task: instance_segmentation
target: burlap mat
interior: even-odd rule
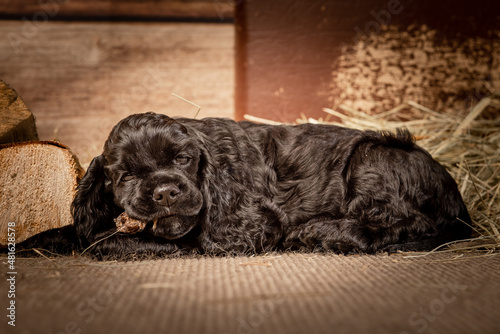
[[[1,333],[234,333],[240,334],[265,333],[487,333],[500,333],[500,256],[480,257],[456,260],[454,255],[442,255],[410,260],[402,256],[341,256],[329,254],[274,254],[269,256],[222,258],[180,258],[132,262],[98,262],[83,258],[66,257],[50,260],[42,258],[16,259],[16,328],[9,326],[6,319],[7,291],[9,287],[4,279],[1,286],[2,313]]]

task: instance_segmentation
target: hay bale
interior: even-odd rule
[[[0,80],[0,113],[1,117],[0,128],[0,144],[27,141],[34,141],[38,140],[38,136],[35,124],[35,120],[31,112],[24,102],[21,97],[11,86]]]
[[[0,146],[0,245],[7,245],[7,233],[9,222],[14,222],[16,233],[16,242],[20,242],[36,234],[50,229],[64,226],[73,223],[70,211],[70,205],[74,197],[78,181],[83,177],[83,171],[78,161],[66,146],[53,142],[34,142],[28,143],[6,145]]]

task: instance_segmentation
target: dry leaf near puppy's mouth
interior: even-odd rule
[[[127,233],[129,234],[133,234],[141,232],[144,230],[147,224],[146,222],[129,217],[129,216],[126,212],[122,212],[114,221],[119,232]]]

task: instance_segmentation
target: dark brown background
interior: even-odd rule
[[[355,46],[372,44],[392,50],[395,55],[408,59],[413,55],[404,53],[406,48],[423,49],[414,36],[405,37],[401,33],[418,31],[422,27],[438,33],[432,38],[433,48],[428,53],[431,58],[434,54],[443,59],[459,48],[464,48],[465,56],[479,57],[474,52],[486,56],[484,60],[463,67],[477,66],[478,72],[471,68],[467,78],[460,78],[468,88],[462,87],[454,89],[451,93],[458,99],[465,100],[470,96],[500,91],[500,54],[493,55],[492,41],[499,38],[500,26],[499,22],[500,4],[496,1],[411,0],[293,1],[283,1],[247,0],[236,6],[235,21],[236,25],[237,75],[236,110],[238,119],[247,113],[275,120],[292,122],[303,113],[308,117],[323,118],[322,108],[362,99],[369,100],[387,100],[383,107],[396,107],[409,92],[398,88],[376,97],[376,90],[385,88],[386,83],[377,83],[377,78],[386,74],[390,69],[368,66],[378,61],[368,54],[347,67],[366,67],[373,80],[361,82],[362,87],[345,85],[342,78],[341,85],[331,79],[341,70],[338,59]],[[439,109],[444,106],[437,101],[448,98],[439,92],[429,100],[425,100],[423,91],[438,91],[445,80],[434,82],[424,80],[420,84],[423,92],[416,97],[429,107]],[[403,72],[392,76],[391,81],[397,85],[406,80],[404,64],[394,64],[403,68]],[[456,63],[449,63],[442,69],[446,76],[452,76]],[[365,96],[350,93],[340,99],[341,93],[350,88],[359,91],[367,91]],[[481,39],[479,45],[468,46],[469,41]],[[387,37],[387,27],[399,29]],[[390,61],[393,54],[381,55],[384,61]],[[425,73],[417,73],[411,76],[432,74],[432,70],[426,69]],[[365,112],[369,112],[378,109],[362,106]],[[414,43],[405,46],[405,41],[414,39]],[[488,76],[493,71],[497,72],[494,78]],[[494,48],[500,48],[498,42]],[[422,67],[426,64],[415,64]]]

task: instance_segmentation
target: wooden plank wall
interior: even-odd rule
[[[70,147],[79,158],[84,166],[95,156],[101,153],[103,143],[112,126],[122,118],[132,113],[151,111],[161,112],[174,116],[195,116],[197,108],[173,96],[175,93],[201,106],[199,118],[211,116],[234,117],[234,39],[233,24],[225,22],[173,22],[167,19],[145,22],[140,20],[108,22],[97,19],[71,21],[67,15],[64,20],[58,20],[56,15],[47,20],[36,20],[36,7],[27,6],[23,11],[20,4],[40,2],[23,0],[6,9],[5,5],[0,5],[1,12],[27,17],[19,20],[0,20],[0,78],[12,85],[21,95],[35,116],[41,140],[57,139]],[[60,13],[70,13],[81,5],[84,9],[78,17],[93,14],[87,7],[82,5],[83,1],[70,1],[60,5]],[[165,17],[170,16],[169,11],[160,11]],[[195,12],[194,21],[200,16],[200,12]],[[96,1],[112,5],[113,1]],[[187,1],[188,7],[195,3]],[[63,6],[72,6],[71,10]]]

